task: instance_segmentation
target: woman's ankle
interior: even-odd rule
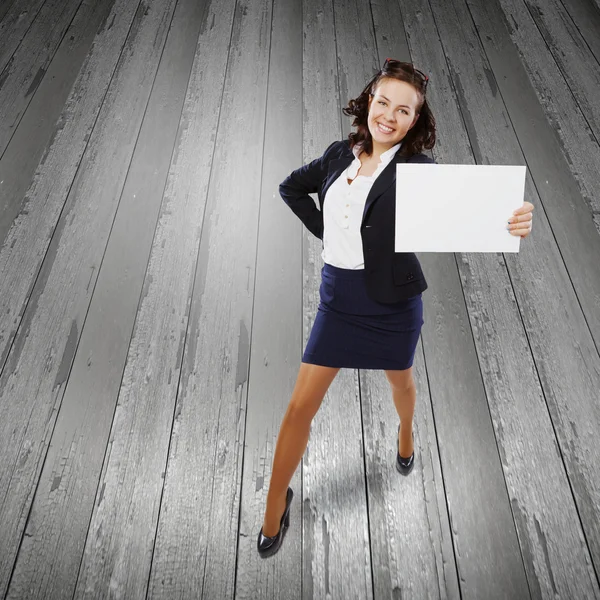
[[[267,504],[267,508],[263,522],[263,535],[270,537],[274,537],[278,533],[280,526],[282,516],[285,511],[286,503],[286,494],[283,494],[282,499],[280,497],[276,499],[272,508],[274,514],[270,515],[271,504],[268,500]]]

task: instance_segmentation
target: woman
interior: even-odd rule
[[[412,377],[412,364],[422,324],[422,292],[428,287],[415,253],[394,253],[395,213],[395,164],[435,162],[420,152],[435,146],[435,121],[426,99],[428,77],[408,63],[386,58],[383,69],[372,78],[358,98],[351,100],[343,113],[355,117],[352,125],[358,128],[347,140],[333,142],[321,157],[293,172],[280,186],[280,195],[312,233],[323,241],[323,265],[319,307],[303,357],[297,381],[278,435],[264,521],[256,543],[261,557],[271,556],[278,551],[289,523],[290,504],[293,496],[289,483],[306,449],[311,423],[327,390],[340,368],[383,369],[390,384],[399,420],[396,468],[402,475],[409,475],[414,465],[412,425],[417,390]],[[510,234],[526,237],[531,230],[533,204],[527,202],[508,220]],[[322,210],[318,210],[309,194],[317,192]]]

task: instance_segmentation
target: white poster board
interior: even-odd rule
[[[526,166],[487,165],[408,164],[396,164],[396,201],[395,252],[518,252],[521,237],[512,235],[506,228],[513,211],[523,206],[526,170]]]

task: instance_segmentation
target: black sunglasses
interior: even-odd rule
[[[418,75],[421,77],[421,81],[423,88],[423,93],[425,93],[429,79],[429,77],[419,70],[414,68],[414,66],[412,63],[404,62],[391,58],[386,58],[385,62],[382,68],[383,72],[389,63],[394,63],[394,66],[399,66],[404,69],[408,71],[413,73],[413,75]]]

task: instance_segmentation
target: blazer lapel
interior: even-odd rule
[[[331,185],[354,160],[354,155],[349,151],[349,155],[336,159],[331,160],[328,164],[328,173],[326,181],[322,191],[322,199],[324,200],[327,190]]]
[[[364,221],[370,208],[374,203],[390,186],[396,182],[396,164],[405,163],[408,159],[405,157],[401,157],[398,151],[374,182],[368,195],[365,205],[362,218],[361,225]]]
[[[398,150],[394,157],[381,173],[376,179],[367,197],[363,213],[361,224],[365,219],[369,210],[374,203],[390,186],[396,182],[396,164],[405,163],[408,159],[405,157],[401,157]],[[354,154],[348,149],[348,154],[340,158],[331,160],[328,165],[328,172],[327,179],[322,191],[322,204],[324,200],[327,190],[331,185],[354,160]]]

